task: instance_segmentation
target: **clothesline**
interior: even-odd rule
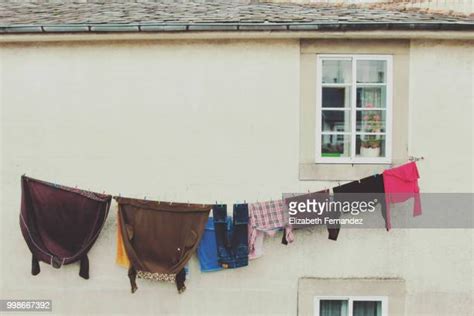
[[[190,201],[183,202],[169,201],[165,201],[157,200],[157,202],[162,203],[167,203],[171,205],[171,204],[176,203],[199,204],[204,205],[209,204],[213,204],[211,203],[190,203]],[[422,156],[418,157],[414,156],[409,156],[408,161],[412,162],[416,162],[426,159]],[[117,194],[110,194],[114,197],[122,197],[121,193]],[[391,168],[398,165],[402,165],[405,163],[401,163],[397,164],[390,164]],[[336,186],[341,186],[341,181],[337,181],[338,185]],[[108,194],[104,189],[101,194]],[[245,200],[243,200],[242,204],[246,204],[248,202]],[[217,199],[214,204],[224,204],[222,203],[218,203]],[[241,202],[237,200],[234,204],[238,204]],[[144,196],[143,199],[147,201],[147,196]],[[326,190],[331,189],[328,187],[323,188]],[[77,189],[78,187],[77,185],[73,186]],[[309,188],[307,193],[311,193],[311,190],[310,192]],[[255,202],[259,202],[259,198],[258,200],[257,198]],[[26,176],[25,172],[22,176]],[[87,191],[91,191],[92,192],[89,188]],[[274,199],[270,199],[267,201],[269,201]]]

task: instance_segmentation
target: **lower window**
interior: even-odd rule
[[[315,297],[314,315],[317,316],[388,316],[388,301],[387,297]]]

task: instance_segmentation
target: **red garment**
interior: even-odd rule
[[[413,216],[421,215],[422,211],[421,207],[420,192],[418,184],[419,174],[415,161],[401,166],[383,171],[383,178],[386,197],[386,226],[387,230],[391,230],[390,203],[399,203],[404,202],[410,198],[414,198]]]

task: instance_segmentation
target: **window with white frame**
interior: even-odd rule
[[[317,60],[317,94],[316,163],[391,163],[392,73],[392,57],[387,55],[318,55]]]
[[[314,303],[314,316],[388,316],[388,297],[316,297]]]

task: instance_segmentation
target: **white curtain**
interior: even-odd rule
[[[381,314],[381,302],[369,301],[355,301],[353,304],[353,316],[380,316]]]
[[[347,301],[339,300],[324,300],[320,301],[320,316],[347,316],[348,314],[348,303]]]

